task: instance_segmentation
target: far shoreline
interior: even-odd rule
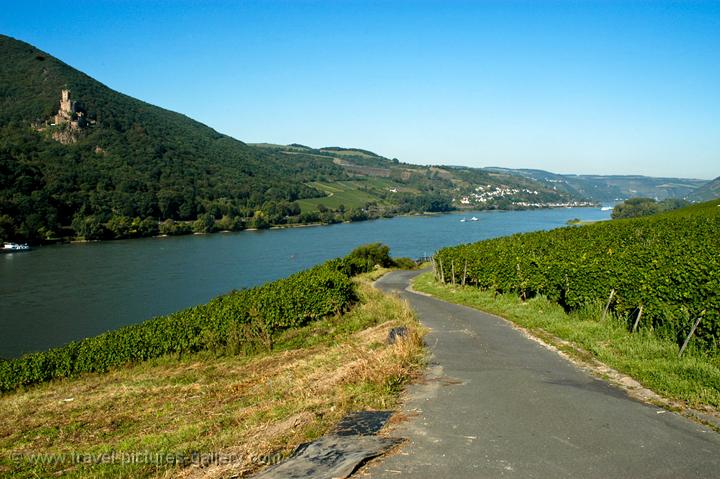
[[[143,239],[163,239],[177,237],[212,235],[222,233],[230,233],[255,232],[277,230],[332,226],[338,224],[362,223],[399,217],[434,217],[443,215],[480,213],[489,212],[506,212],[563,209],[594,209],[602,206],[598,204],[593,206],[555,206],[524,208],[510,208],[506,209],[498,208],[472,209],[464,208],[441,212],[403,213],[390,216],[382,216],[360,221],[341,221],[333,223],[314,223],[274,225],[267,228],[245,228],[237,230],[218,230],[210,232],[191,232],[183,234],[157,234],[157,235],[107,239],[95,239],[91,240],[72,238],[60,238],[33,245],[33,247],[76,244],[77,245],[95,243],[108,243],[116,241]]]

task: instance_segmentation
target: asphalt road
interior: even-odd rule
[[[414,478],[487,478],[504,477],[533,478],[667,478],[720,477],[720,434],[675,414],[631,399],[621,390],[588,375],[557,354],[528,339],[501,319],[476,310],[405,291],[409,281],[418,272],[394,272],[377,281],[376,286],[386,291],[396,291],[410,302],[422,323],[432,329],[425,339],[432,354],[426,382],[411,387],[403,412],[409,417],[395,428],[393,435],[410,439],[399,452],[369,465],[362,474],[375,478],[410,476]]]

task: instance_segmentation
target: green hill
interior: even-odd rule
[[[344,170],[331,162],[306,156],[291,161],[221,134],[183,115],[159,108],[116,92],[32,46],[5,36],[0,36],[0,56],[4,59],[0,73],[0,236],[30,239],[55,236],[71,225],[74,217],[105,222],[113,216],[189,220],[208,212],[214,215],[252,216],[254,210],[271,202],[282,203],[324,194],[304,184],[324,177],[343,178]],[[86,127],[73,131],[67,126],[45,126],[58,110],[62,88],[68,88],[88,122]],[[28,128],[33,121],[41,132]],[[64,144],[53,139],[53,135],[64,139]]]
[[[359,220],[408,212],[443,211],[460,207],[511,209],[569,204],[582,198],[528,178],[477,169],[410,165],[360,149],[329,147],[314,149],[297,143],[288,146],[265,144],[249,145],[222,134],[179,113],[159,108],[115,91],[27,43],[0,35],[0,57],[4,60],[0,75],[0,240],[40,241],[72,237],[100,239],[169,234],[285,224]],[[69,90],[70,99],[61,103],[61,91]]]

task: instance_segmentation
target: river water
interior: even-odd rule
[[[332,258],[345,255],[355,247],[364,243],[381,242],[389,245],[393,256],[419,257],[429,255],[442,247],[521,232],[561,227],[570,219],[597,220],[609,218],[610,212],[594,208],[562,208],[562,209],[505,212],[500,211],[468,212],[428,216],[409,216],[328,226],[128,240],[40,247],[30,252],[0,255],[0,357],[11,358],[27,352],[45,349],[207,301],[213,297],[234,289],[249,287],[280,278]],[[468,221],[474,215],[479,221]]]

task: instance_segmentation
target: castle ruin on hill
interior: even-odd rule
[[[35,125],[35,129],[39,131],[45,131],[49,122],[51,136],[55,140],[64,144],[69,144],[76,143],[80,137],[84,134],[83,130],[95,123],[93,120],[88,121],[84,111],[77,101],[71,98],[71,90],[64,87],[61,91],[60,106],[57,112],[45,126]]]
[[[60,108],[55,116],[53,125],[58,126],[68,124],[71,129],[78,129],[84,126],[85,122],[83,112],[78,111],[76,101],[70,98],[71,92],[69,89],[61,89],[61,95]]]

